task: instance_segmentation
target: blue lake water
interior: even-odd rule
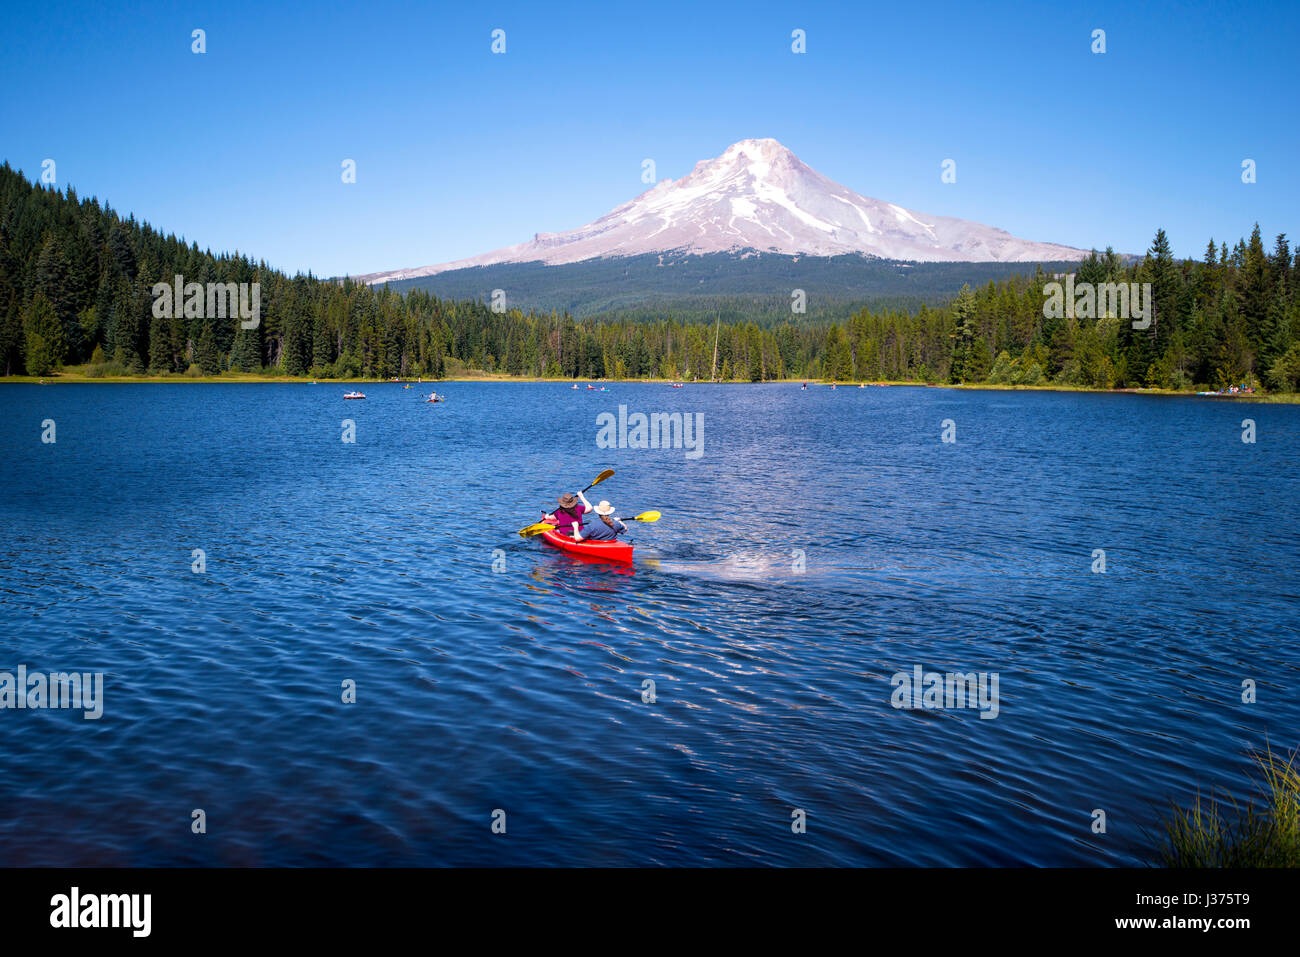
[[[1295,516],[1300,407],[1152,396],[824,387],[623,385],[604,394],[549,384],[443,383],[447,404],[421,403],[418,388],[371,384],[365,402],[342,401],[343,386],[296,384],[0,385],[0,670],[104,672],[103,717],[67,710],[0,710],[0,865],[1135,865],[1151,855],[1151,833],[1169,801],[1220,788],[1249,793],[1250,748],[1300,745],[1300,547]],[[658,508],[661,522],[635,527],[632,567],[577,561],[514,532],[607,466],[618,475],[592,491],[627,515]],[[703,413],[704,452],[596,448],[597,414],[627,410]],[[999,712],[893,708],[892,674],[925,671],[998,673]],[[208,833],[191,833],[192,810],[204,809]],[[1092,833],[1093,809],[1107,812],[1106,834]],[[807,833],[791,832],[794,809],[806,812]],[[1256,421],[1256,442],[1242,442],[1242,419]],[[506,834],[492,834],[493,810],[505,811]],[[344,418],[355,421],[356,443],[341,442]],[[1244,680],[1256,682],[1258,701],[1242,703]],[[56,442],[41,442],[43,421],[54,420]],[[192,571],[193,549],[206,552],[206,571]],[[356,703],[341,701],[345,681],[356,682]],[[940,442],[948,418],[957,441]]]

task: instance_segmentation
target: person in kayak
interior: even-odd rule
[[[591,507],[581,492],[575,493],[565,493],[558,498],[559,507],[552,512],[544,515],[543,520],[556,526],[557,533],[578,537],[582,526],[584,513],[590,511]]]
[[[617,536],[628,531],[627,526],[619,519],[613,516],[614,508],[608,501],[602,501],[591,510],[600,520],[586,523],[581,529],[581,533],[574,536],[578,540],[607,541],[616,541]]]

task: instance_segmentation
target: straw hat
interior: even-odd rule
[[[602,500],[599,504],[595,506],[594,511],[597,515],[606,516],[611,515],[615,510],[613,506],[607,501]]]

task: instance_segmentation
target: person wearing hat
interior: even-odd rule
[[[558,498],[558,507],[553,512],[544,515],[544,521],[554,525],[557,533],[579,537],[584,513],[590,511],[591,507],[581,492],[575,493],[565,493]]]
[[[600,519],[585,524],[576,538],[597,541],[613,541],[621,534],[627,532],[627,526],[619,519],[613,516],[614,508],[608,501],[602,501],[591,510]]]

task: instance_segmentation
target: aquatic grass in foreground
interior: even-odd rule
[[[1212,796],[1204,806],[1199,794],[1191,807],[1185,809],[1174,804],[1172,815],[1163,821],[1165,837],[1159,852],[1159,863],[1164,866],[1185,868],[1282,867],[1300,867],[1300,771],[1295,764],[1298,750],[1284,762],[1267,748],[1263,753],[1252,754],[1262,777],[1261,788],[1268,805],[1260,810],[1251,799],[1244,808],[1232,800],[1232,816]]]

